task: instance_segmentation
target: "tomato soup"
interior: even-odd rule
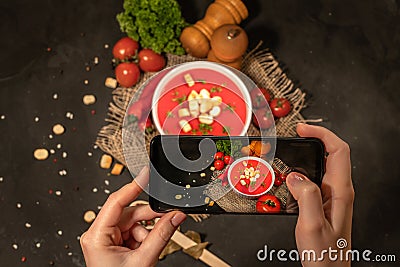
[[[246,120],[247,104],[245,103],[243,95],[239,92],[235,92],[222,84],[216,84],[204,81],[196,81],[192,87],[185,83],[167,91],[161,95],[157,103],[157,114],[163,131],[167,134],[205,135],[240,135],[245,125]],[[188,96],[194,91],[199,94],[204,89],[209,92],[209,98],[220,97],[221,101],[219,115],[214,117],[212,123],[206,125],[200,122],[199,118],[195,116],[183,116],[179,114],[179,110],[189,108]],[[184,132],[180,123],[184,118],[190,125],[190,131]]]
[[[229,182],[232,187],[239,193],[249,196],[258,196],[268,192],[271,188],[274,182],[274,174],[269,164],[263,160],[258,158],[252,157],[247,158],[242,158],[235,161],[230,168],[228,175]]]

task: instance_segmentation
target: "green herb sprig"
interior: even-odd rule
[[[127,33],[128,36],[137,41],[138,41],[143,48],[150,48],[157,53],[165,52],[180,55],[184,54],[185,52],[179,40],[180,35],[184,27],[188,25],[182,16],[180,6],[176,0],[124,0],[123,7],[125,11],[117,15],[117,20],[119,23],[121,31]]]

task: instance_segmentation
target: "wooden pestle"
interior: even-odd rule
[[[248,16],[248,11],[244,3],[240,0],[215,0],[207,9],[205,16],[202,20],[197,21],[194,25],[185,28],[181,33],[180,40],[187,53],[195,57],[203,58],[207,57],[210,47],[210,41],[215,29],[225,24],[238,24]]]

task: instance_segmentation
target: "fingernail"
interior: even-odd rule
[[[299,173],[291,173],[287,178],[287,183],[288,183],[292,186],[294,187],[298,185],[298,184],[302,182],[306,179],[305,176]]]
[[[171,220],[171,224],[175,227],[179,226],[186,218],[186,215],[180,212],[177,213],[173,216]]]

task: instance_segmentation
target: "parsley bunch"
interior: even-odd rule
[[[176,0],[124,0],[124,12],[117,15],[117,22],[118,20],[122,32],[126,32],[128,36],[140,43],[143,48],[149,48],[158,53],[165,52],[180,55],[184,54],[185,52],[179,40],[180,35],[183,28],[188,25],[182,17],[180,7]]]

